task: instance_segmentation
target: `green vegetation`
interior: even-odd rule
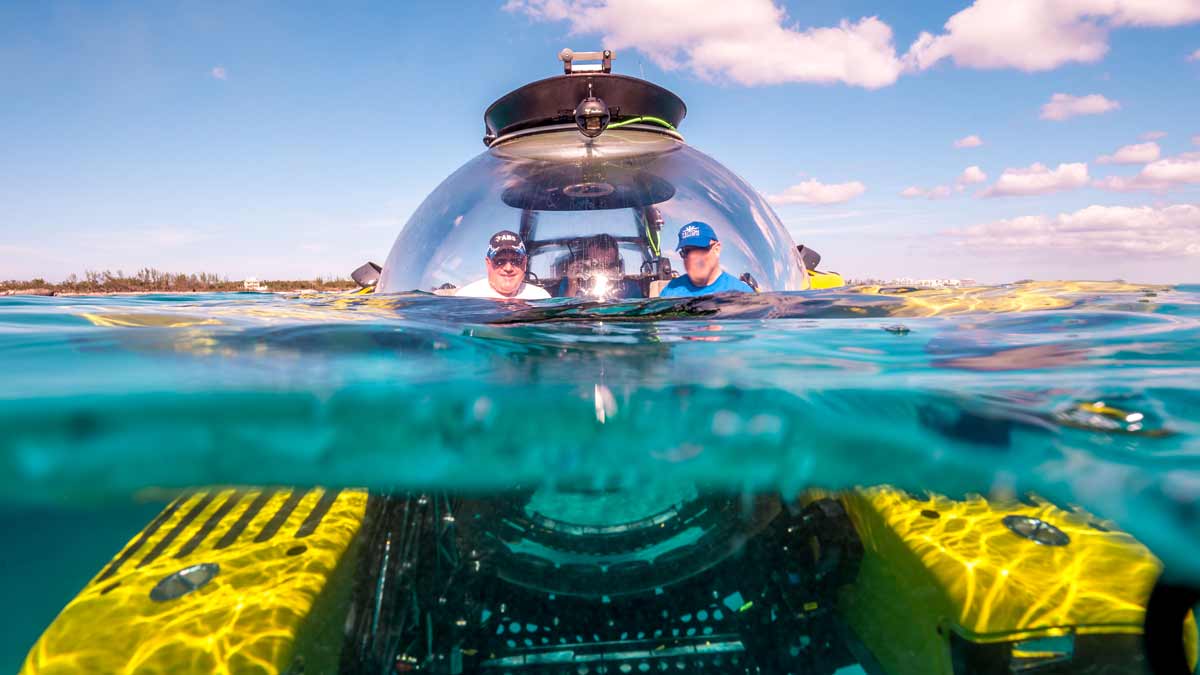
[[[144,268],[131,276],[125,276],[122,271],[86,271],[82,278],[72,273],[62,283],[50,283],[42,279],[0,281],[0,291],[28,291],[64,293],[165,292],[203,292],[240,291],[245,289],[244,283],[209,273],[187,274],[165,272],[151,268]],[[305,289],[322,290],[348,290],[358,288],[351,279],[319,278],[309,280],[263,280],[258,282],[273,291],[289,291]]]

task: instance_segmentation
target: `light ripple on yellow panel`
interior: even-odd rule
[[[910,674],[953,671],[946,645],[950,631],[974,643],[1008,642],[1066,634],[1140,635],[1147,597],[1162,566],[1146,547],[1108,523],[1076,510],[1067,511],[1046,503],[990,502],[974,495],[957,501],[935,495],[921,501],[893,488],[869,488],[842,493],[842,500],[864,544],[864,557],[855,583],[844,590],[839,603],[846,622],[888,672]],[[1002,522],[1007,514],[1037,517],[1064,531],[1072,540],[1065,546],[1043,546],[1013,533]]]
[[[284,305],[263,305],[255,303],[209,307],[204,310],[208,316],[202,317],[181,313],[83,312],[78,315],[98,327],[133,327],[182,328],[200,326],[226,325],[230,322],[236,323],[240,320],[249,320],[266,323],[285,321],[343,321],[350,322],[402,318],[394,298],[346,295],[330,298],[322,297],[320,303],[291,303]]]
[[[112,313],[106,314],[82,313],[79,315],[98,327],[161,327],[178,328],[207,325],[223,325],[220,320],[213,318],[192,317],[184,315],[142,313]]]
[[[183,496],[174,512],[109,576],[103,570],[57,617],[29,654],[22,672],[28,675],[89,672],[102,673],[194,673],[283,672],[302,654],[301,634],[321,630],[312,624],[322,620],[316,608],[339,590],[335,579],[345,578],[353,566],[347,554],[365,513],[367,494],[361,490],[339,491],[316,530],[304,538],[294,536],[326,492],[318,488],[305,492],[273,536],[261,542],[254,541],[293,493],[288,488],[271,494],[231,546],[214,548],[263,491],[247,488],[190,553],[180,552],[237,491],[228,487]],[[148,593],[164,576],[198,563],[217,563],[221,570],[207,585],[174,600],[154,602]],[[324,654],[307,654],[307,666],[336,666],[336,649]],[[138,567],[177,527],[173,541],[153,560]],[[114,561],[138,542],[136,537]]]
[[[294,304],[286,306],[262,306],[250,305],[239,307],[213,307],[211,313],[231,319],[252,319],[265,322],[284,321],[367,321],[381,318],[388,319],[402,318],[394,302],[386,298],[376,298],[369,296],[352,296],[333,299],[321,304]]]
[[[903,305],[888,312],[894,316],[926,317],[972,313],[1003,313],[1041,311],[1073,307],[1081,298],[1110,294],[1143,294],[1167,292],[1171,287],[1131,284],[1120,282],[1080,282],[1025,282],[1000,286],[922,289],[901,287],[862,286],[851,288],[853,292],[872,295],[886,295],[903,299]]]
[[[1085,633],[1091,627],[1139,632],[1144,616],[1144,603],[1162,566],[1146,547],[1124,532],[1096,529],[1094,517],[1080,512],[1065,511],[1045,502],[1033,507],[1018,503],[1005,504],[974,497],[959,502],[935,495],[926,502],[914,502],[901,491],[878,488],[858,493],[901,538],[954,609],[953,618],[964,632],[978,636],[1003,635],[1070,625]],[[1067,546],[1041,546],[1014,534],[1001,523],[1004,516],[1015,514],[1043,519],[1063,531],[1071,539]],[[938,513],[935,519],[925,513]]]

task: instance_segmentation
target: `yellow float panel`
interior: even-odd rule
[[[840,609],[849,626],[888,674],[952,673],[950,634],[976,644],[1025,641],[1032,646],[1037,639],[1095,634],[1140,635],[1146,602],[1161,568],[1160,562],[1133,537],[1081,511],[1067,511],[1047,503],[994,502],[975,496],[958,501],[935,495],[925,500],[913,499],[903,491],[884,487],[842,493],[841,497],[862,540],[864,556],[856,582],[842,594]],[[1006,516],[1034,518],[1053,527],[1070,540],[1059,545],[1040,543],[1014,532],[1004,521]],[[1014,647],[1014,658],[1032,658]]]
[[[842,276],[835,272],[827,272],[823,271],[809,270],[808,274],[810,286],[809,287],[813,290],[838,288],[846,286]]]
[[[22,672],[28,675],[79,673],[231,673],[336,672],[343,620],[355,569],[355,543],[367,506],[367,492],[359,490],[216,488],[189,493],[174,500],[67,605],[30,651]]]
[[[1002,313],[1052,310],[1069,308],[1077,303],[1077,298],[1106,294],[1141,294],[1148,298],[1155,294],[1168,292],[1171,287],[1129,284],[1121,282],[1035,282],[1031,281],[997,286],[926,288],[865,286],[857,286],[849,290],[860,294],[892,296],[903,301],[901,305],[888,311],[889,315],[899,317],[924,317],[954,315],[969,313]]]

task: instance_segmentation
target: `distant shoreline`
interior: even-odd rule
[[[73,273],[60,283],[53,283],[41,278],[0,281],[0,295],[62,296],[75,295],[162,294],[185,294],[223,292],[283,292],[288,293],[356,290],[359,286],[350,279],[332,278],[261,280],[250,278],[243,281],[235,281],[210,273],[186,274],[165,272],[151,268],[144,268],[129,277],[120,271],[87,271],[81,278]]]
[[[311,287],[277,288],[272,287],[267,290],[251,291],[240,289],[168,290],[151,290],[113,291],[97,290],[93,291],[61,290],[43,287],[0,290],[0,296],[28,296],[51,297],[92,296],[145,295],[151,294],[162,295],[166,294],[175,295],[185,295],[211,293],[253,293],[266,294],[312,292],[312,293],[343,292],[357,290],[358,286],[352,284],[344,287],[329,287],[317,288]]]

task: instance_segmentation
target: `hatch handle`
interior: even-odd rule
[[[595,72],[610,73],[612,68],[612,60],[615,56],[615,52],[607,49],[599,51],[576,52],[568,48],[565,48],[559,52],[558,57],[563,63],[564,73],[569,74],[581,72]],[[601,63],[594,63],[575,65],[577,60],[590,61],[598,61]]]

